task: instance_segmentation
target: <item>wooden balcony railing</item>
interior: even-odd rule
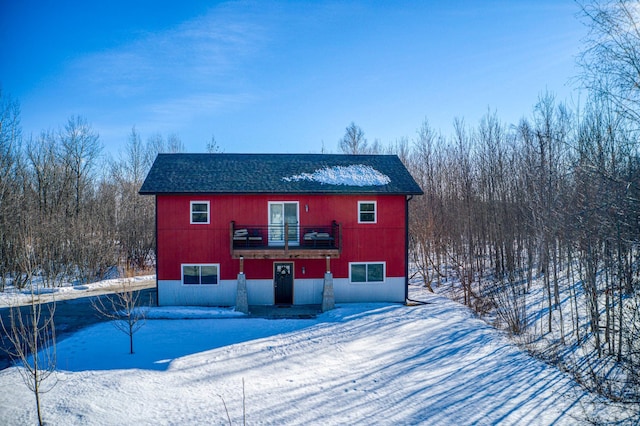
[[[238,225],[233,220],[230,224],[230,244],[232,257],[277,259],[284,258],[323,258],[327,256],[335,258],[340,256],[342,241],[341,225],[334,221],[329,225],[306,225],[302,226],[286,223],[282,225]]]

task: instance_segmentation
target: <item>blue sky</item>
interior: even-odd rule
[[[134,124],[144,139],[154,133],[179,135],[189,152],[203,152],[213,134],[224,152],[301,152],[338,151],[338,141],[351,121],[362,127],[368,140],[390,143],[402,137],[414,138],[424,119],[445,134],[451,133],[453,119],[459,117],[474,126],[487,111],[495,111],[504,122],[513,123],[530,114],[541,92],[553,92],[559,100],[578,102],[569,80],[577,74],[575,59],[587,30],[577,17],[578,7],[573,0],[471,1],[258,1],[216,2],[192,1],[132,1],[0,0],[0,88],[21,103],[24,136],[63,126],[71,115],[83,115],[99,133],[107,152],[115,152],[124,144]]]

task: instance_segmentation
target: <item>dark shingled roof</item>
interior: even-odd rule
[[[247,194],[266,193],[359,194],[395,194],[418,195],[423,192],[396,155],[352,155],[330,154],[159,154],[147,176],[139,192],[145,194],[243,193]],[[285,178],[305,173],[311,174],[320,169],[336,167],[347,167],[357,165],[368,166],[387,176],[389,180],[387,184],[362,186],[323,183],[312,180],[286,180]]]

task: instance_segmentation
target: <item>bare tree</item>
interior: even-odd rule
[[[43,425],[41,395],[55,387],[56,380],[46,386],[44,382],[54,374],[56,366],[56,340],[54,318],[55,302],[49,303],[45,309],[38,299],[40,288],[32,278],[37,267],[34,255],[29,245],[25,243],[21,261],[24,270],[29,272],[30,299],[28,305],[23,310],[19,307],[10,307],[9,324],[5,324],[0,316],[0,325],[9,343],[8,353],[14,362],[19,363],[19,371],[25,384],[34,394],[39,425]],[[28,234],[22,234],[27,236],[25,242],[29,241]]]
[[[24,202],[32,216],[22,218],[22,225],[30,228],[30,241],[26,242],[33,248],[36,264],[43,278],[45,286],[53,287],[64,280],[72,268],[72,261],[70,253],[70,245],[64,243],[71,234],[70,220],[74,215],[74,207],[71,175],[67,166],[60,155],[60,148],[54,132],[42,132],[37,139],[30,138],[27,142],[26,151],[26,157],[28,168],[27,184],[25,185]]]
[[[558,237],[561,233],[563,223],[561,216],[561,202],[564,188],[563,173],[569,166],[565,160],[570,122],[569,115],[563,105],[556,106],[554,97],[550,94],[542,95],[534,109],[534,121],[532,125],[523,120],[520,126],[520,137],[522,141],[524,181],[528,195],[526,204],[531,222],[530,232],[534,240],[534,248],[540,256],[538,270],[543,274],[548,304],[548,314],[547,331],[551,332],[554,311],[558,315],[561,325],[563,321],[562,312],[559,308],[559,294],[557,264]]]
[[[25,384],[34,395],[36,402],[37,415],[39,424],[43,425],[41,394],[46,393],[54,387],[56,382],[49,383],[45,386],[45,381],[55,373],[56,364],[55,331],[54,319],[55,303],[49,304],[47,308],[43,308],[37,298],[35,291],[32,291],[27,311],[23,313],[19,307],[10,307],[10,323],[7,327],[0,317],[0,324],[10,344],[9,355],[13,361],[19,363],[19,370]]]
[[[138,191],[157,153],[154,151],[160,147],[154,142],[149,143],[145,146],[134,126],[127,143],[118,160],[112,163],[111,177],[116,186],[116,193],[117,213],[116,224],[121,253],[121,257],[126,269],[145,269],[152,254],[154,247],[154,208],[153,199],[139,195]]]
[[[4,95],[0,89],[0,291],[4,291],[6,279],[11,275],[15,276],[19,268],[17,263],[18,229],[17,223],[21,212],[22,180],[24,175],[22,149],[21,145],[20,108],[18,102]]]
[[[102,146],[100,142],[98,133],[94,131],[86,119],[80,116],[72,116],[68,121],[61,134],[62,155],[68,166],[73,183],[75,215],[79,216],[82,203],[82,197],[87,189],[95,180],[92,174],[97,166],[97,162],[102,150]]]
[[[370,154],[379,154],[383,152],[384,148],[382,143],[379,138],[375,138],[373,142],[365,148],[364,152],[361,153],[365,154],[363,153]]]
[[[174,133],[172,133],[168,135],[167,140],[167,152],[172,153],[178,153],[183,152],[185,151],[185,147],[182,141],[178,135]]]
[[[19,307],[10,307],[10,323],[8,329],[0,317],[1,326],[10,344],[9,355],[14,361],[20,364],[19,370],[25,384],[34,394],[39,425],[43,425],[41,394],[46,393],[54,387],[56,382],[51,383],[46,386],[44,382],[55,372],[56,362],[54,314],[56,304],[51,304],[44,310],[32,292],[27,314],[23,314]]]
[[[410,156],[402,153],[404,149],[401,140],[397,151],[404,157],[410,171],[424,192],[424,196],[418,196],[411,204],[410,225],[411,254],[418,273],[422,278],[425,286],[433,292],[432,281],[437,280],[438,284],[443,275],[441,270],[442,250],[443,246],[441,237],[445,232],[443,220],[447,217],[440,210],[442,203],[441,180],[441,159],[440,155],[444,149],[444,139],[432,129],[426,119],[419,130]]]
[[[498,318],[505,323],[510,333],[518,335],[528,330],[527,329],[526,281],[516,279],[515,275],[511,273],[506,280],[496,280],[488,289],[489,296],[495,307],[495,311]]]
[[[208,143],[207,141],[206,150],[209,153],[218,153],[222,152],[219,144],[214,135],[212,135],[210,140]]]
[[[604,97],[615,105],[617,112],[635,121],[637,129],[640,124],[640,13],[637,2],[625,0],[595,0],[581,5],[585,23],[590,31],[583,51],[578,62],[582,70],[580,80],[593,94]]]
[[[345,129],[345,134],[339,142],[339,149],[345,154],[364,154],[369,153],[368,143],[365,137],[362,129],[353,122]]]
[[[140,299],[140,292],[133,288],[131,279],[123,279],[119,290],[114,294],[93,298],[91,303],[98,313],[111,321],[115,328],[124,333],[129,337],[130,354],[134,354],[134,334],[144,325],[145,319],[145,314]]]
[[[59,221],[64,224],[65,234],[69,242],[68,260],[74,267],[68,269],[82,282],[88,282],[102,278],[105,272],[117,262],[114,246],[116,240],[114,231],[115,225],[111,204],[113,201],[110,193],[99,190],[105,188],[100,183],[99,169],[102,149],[98,133],[94,130],[85,118],[73,115],[59,134],[59,155],[69,182],[68,209],[71,214],[61,217]]]
[[[384,149],[380,148],[380,152],[384,151],[388,154],[394,154],[398,156],[405,166],[409,167],[410,157],[410,148],[409,139],[406,137],[401,137]]]
[[[640,292],[636,292],[629,300],[623,314],[623,320],[619,323],[622,327],[623,344],[627,346],[624,355],[625,361],[622,366],[627,370],[629,386],[635,388],[635,394],[639,394],[640,382]]]
[[[185,151],[185,147],[179,136],[174,133],[169,134],[166,139],[166,141],[160,133],[156,132],[151,135],[147,140],[147,144],[146,151],[148,155],[147,161],[150,163],[149,167],[154,160],[158,153],[179,153]],[[133,131],[137,134],[134,125]]]
[[[143,143],[140,135],[135,126],[133,126],[131,132],[123,150],[119,154],[119,158],[115,162],[113,166],[113,174],[117,181],[138,182],[142,183],[147,172],[154,160],[157,153],[164,151],[164,144],[161,135],[157,134],[149,138],[146,147]]]

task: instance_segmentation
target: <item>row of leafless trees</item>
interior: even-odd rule
[[[531,332],[531,315],[545,316],[538,335],[554,334],[561,344],[568,342],[593,346],[598,357],[612,357],[631,374],[640,370],[640,336],[638,332],[638,302],[640,298],[640,157],[634,131],[599,105],[578,118],[546,96],[537,104],[532,120],[521,120],[518,126],[507,128],[489,113],[475,129],[456,123],[454,136],[446,140],[424,125],[408,162],[426,194],[412,202],[412,253],[426,283],[442,284],[453,272],[460,283],[460,300],[483,314],[492,309],[512,333]],[[545,306],[526,307],[533,281],[543,283]]]
[[[620,0],[584,4],[583,13],[591,32],[580,61],[583,72],[579,79],[586,91],[586,104],[571,109],[548,94],[541,96],[529,117],[514,125],[505,125],[490,111],[475,127],[455,120],[452,134],[446,137],[433,130],[425,120],[412,144],[403,139],[389,149],[400,155],[426,194],[411,202],[411,251],[417,270],[428,287],[450,285],[452,294],[481,313],[491,312],[512,333],[553,339],[558,348],[578,344],[596,359],[614,365],[625,374],[614,376],[609,368],[595,368],[592,362],[587,363],[599,390],[630,401],[640,397],[640,157],[640,29],[637,3]],[[361,132],[348,128],[340,147],[345,152],[372,152]],[[535,292],[543,291],[544,305],[529,306]]]
[[[424,124],[406,161],[425,194],[412,202],[411,223],[414,260],[427,285],[440,283],[454,272],[461,283],[460,300],[480,311],[497,306],[503,319],[514,333],[520,333],[527,324],[525,297],[535,277],[543,280],[546,302],[544,332],[550,332],[556,322],[563,336],[567,328],[581,341],[581,333],[594,333],[599,351],[608,351],[619,359],[623,356],[624,300],[640,290],[640,161],[637,143],[633,139],[634,131],[601,106],[591,108],[581,116],[572,113],[550,96],[544,96],[536,106],[532,119],[524,119],[516,126],[506,127],[492,114],[487,114],[475,129],[456,121],[454,135],[446,139]],[[571,318],[563,318],[560,310],[561,286],[568,283],[573,296],[585,295],[588,303],[586,318],[574,310]]]
[[[588,354],[580,366],[567,359],[558,360],[580,377],[595,386],[608,395],[627,400],[638,400],[640,393],[640,136],[640,31],[637,2],[616,0],[586,4],[582,9],[591,31],[580,62],[587,101],[579,108],[569,108],[549,94],[541,95],[530,116],[513,125],[506,125],[491,111],[474,127],[455,120],[452,134],[444,137],[425,121],[412,142],[404,138],[386,149],[367,142],[361,129],[351,122],[338,146],[346,154],[388,151],[399,155],[426,193],[411,202],[411,253],[417,271],[428,287],[448,287],[453,296],[482,314],[491,314],[512,333],[550,342],[558,353],[576,353],[565,349],[573,345]],[[544,304],[527,305],[542,299]]]
[[[98,134],[84,118],[73,115],[61,129],[44,131],[38,135],[25,137],[21,134],[19,104],[0,92],[0,292],[10,278],[17,287],[24,287],[35,275],[42,279],[44,286],[55,286],[68,279],[84,282],[100,279],[117,265],[130,269],[143,269],[153,262],[153,233],[154,219],[153,200],[138,196],[137,192],[157,152],[182,149],[179,139],[170,136],[167,141],[157,134],[144,144],[134,127],[123,151],[115,159],[105,156]]]
[[[19,104],[0,93],[0,291],[4,290],[7,281],[20,288],[28,287],[32,299],[26,307],[10,307],[8,321],[0,321],[0,330],[5,335],[4,350],[21,366],[19,370],[28,388],[34,393],[39,424],[43,424],[40,395],[55,385],[56,380],[43,384],[55,371],[55,348],[54,303],[46,310],[37,296],[42,287],[53,287],[69,281],[88,282],[100,279],[119,266],[125,269],[127,276],[152,265],[154,260],[154,201],[137,193],[156,153],[168,150],[182,151],[182,144],[176,136],[170,136],[166,141],[157,134],[144,144],[134,127],[125,146],[116,160],[104,156],[98,135],[83,117],[72,116],[61,129],[26,138],[21,133]],[[139,293],[132,291],[128,279],[115,295],[95,299],[95,306],[98,312],[108,318],[129,336],[131,353],[133,353],[133,335],[142,324],[143,312],[138,309]]]
[[[616,375],[616,383],[606,383],[606,369],[590,368],[591,378],[602,390],[621,398],[637,398],[640,394],[640,311],[640,145],[637,141],[638,127],[603,97],[597,96],[580,112],[571,111],[548,94],[538,101],[531,117],[511,126],[503,125],[494,114],[488,113],[475,128],[455,121],[453,136],[443,137],[424,123],[405,160],[425,194],[411,202],[411,224],[412,256],[426,285],[450,286],[453,296],[482,314],[491,312],[512,333],[553,340],[556,346],[579,345],[597,359],[614,362],[625,374]],[[527,306],[531,293],[543,291],[544,305]]]

